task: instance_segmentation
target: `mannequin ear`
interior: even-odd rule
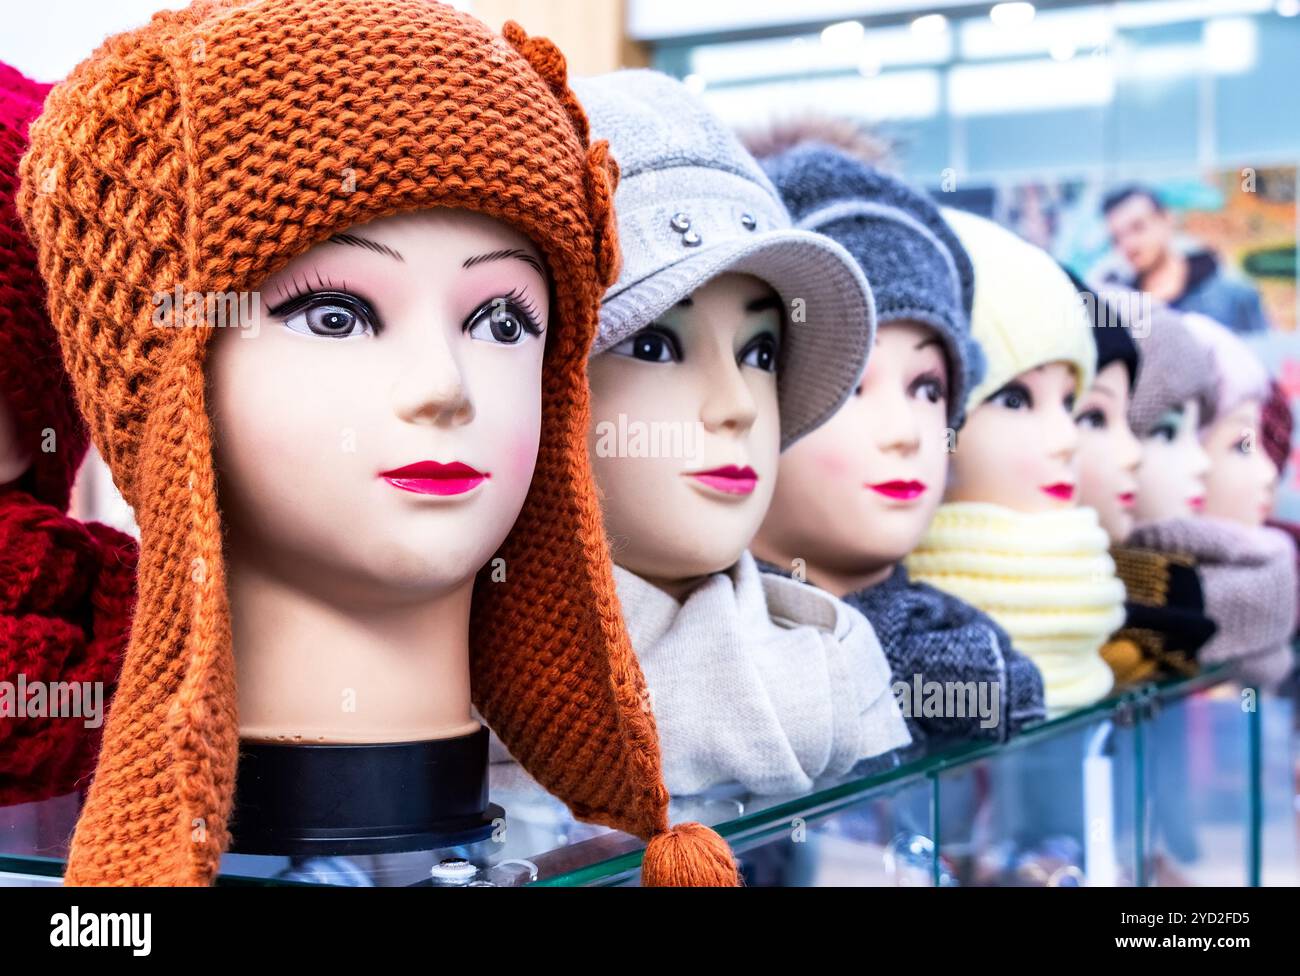
[[[619,178],[619,165],[609,152],[608,141],[600,140],[589,149],[587,156],[586,187],[594,234],[594,248],[597,274],[602,287],[607,288],[617,282],[621,260],[613,201]]]

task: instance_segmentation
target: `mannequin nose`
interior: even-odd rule
[[[1120,462],[1122,469],[1135,473],[1141,463],[1142,455],[1141,443],[1128,426],[1124,419],[1120,418],[1118,422],[1122,427],[1119,435],[1120,445],[1119,450]]]
[[[424,344],[416,355],[410,353],[394,388],[394,411],[402,421],[415,424],[457,426],[473,420],[474,410],[461,365],[447,342],[438,338]]]
[[[750,389],[744,378],[738,365],[732,365],[720,371],[723,375],[716,378],[711,377],[702,407],[700,416],[706,430],[742,433],[748,430],[757,419],[757,405]]]
[[[881,450],[906,455],[914,453],[919,449],[921,438],[920,425],[905,395],[894,395],[879,403],[874,419],[879,435],[879,445]]]
[[[1078,442],[1078,428],[1072,415],[1067,410],[1053,411],[1047,436],[1048,453],[1053,457],[1068,462],[1072,460],[1077,450]]]
[[[1196,480],[1202,482],[1211,469],[1211,459],[1197,439],[1191,457],[1191,471]]]

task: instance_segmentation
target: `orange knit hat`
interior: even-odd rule
[[[698,824],[669,829],[656,730],[644,683],[622,621],[585,446],[589,414],[585,362],[603,289],[616,277],[618,259],[611,200],[618,173],[603,142],[590,146],[586,119],[567,86],[565,60],[552,44],[509,23],[499,38],[473,18],[430,0],[199,0],[183,11],[160,13],[140,29],[110,38],[51,93],[22,166],[21,211],[36,245],[65,359],[93,434],[142,530],[138,612],[93,784],[73,840],[66,880],[72,884],[203,884],[212,881],[227,842],[238,750],[235,679],[204,378],[207,328],[157,328],[151,295],[251,291],[293,257],[351,225],[408,210],[445,206],[470,209],[506,221],[538,243],[551,268],[556,313],[544,365],[542,436],[534,482],[517,523],[499,552],[510,567],[509,581],[476,585],[470,624],[473,703],[522,765],[579,816],[648,838],[644,883],[735,884],[735,864],[723,840]]]

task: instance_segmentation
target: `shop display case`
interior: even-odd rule
[[[1293,766],[1289,759],[1264,763],[1264,754],[1292,756],[1292,708],[1288,700],[1260,697],[1213,670],[1196,677],[1130,689],[1089,707],[1037,724],[1008,743],[930,743],[861,764],[852,773],[800,796],[754,797],[734,788],[673,802],[671,820],[708,822],[732,845],[747,885],[1058,886],[1256,885],[1294,883]],[[226,855],[218,883],[372,886],[515,885],[636,885],[645,845],[632,836],[575,821],[558,801],[536,789],[492,793],[507,813],[490,838],[471,846],[366,857],[291,859]],[[0,811],[0,884],[57,883],[76,812],[75,796]],[[1261,879],[1265,844],[1273,877]]]

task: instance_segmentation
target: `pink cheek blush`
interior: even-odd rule
[[[826,451],[816,454],[813,463],[815,468],[822,475],[830,479],[856,479],[854,460],[839,451]]]
[[[536,464],[540,446],[538,442],[528,437],[516,437],[512,438],[507,450],[507,457],[510,477],[513,482],[526,481],[530,480]]]

